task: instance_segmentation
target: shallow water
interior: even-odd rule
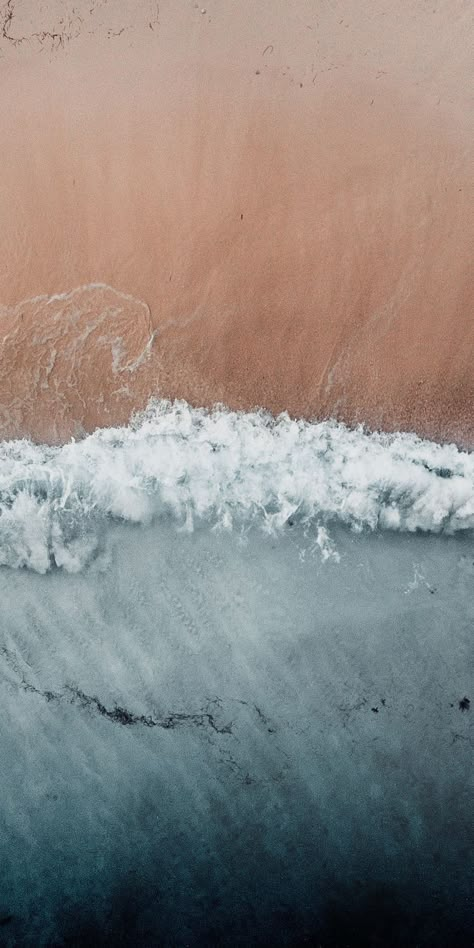
[[[166,479],[162,469],[163,441],[144,442],[142,428],[125,452],[132,429],[69,446],[69,481],[54,449],[17,445],[13,471],[11,446],[4,445],[2,550],[33,569],[0,569],[0,759],[2,763],[0,858],[0,943],[7,945],[427,945],[470,944],[472,913],[472,727],[474,538],[469,525],[472,456],[408,439],[403,477],[398,443],[395,468],[387,460],[394,443],[334,429],[339,440],[324,450],[328,474],[323,476],[315,426],[304,427],[305,460],[294,428],[289,452],[285,427],[272,442],[268,427],[241,437],[250,417],[220,416],[221,442],[229,447],[229,418],[240,435],[226,454],[204,423],[184,434],[168,405],[164,413],[173,436]],[[34,476],[19,475],[20,465],[35,455]],[[211,456],[220,458],[218,504],[215,470],[205,467]],[[391,530],[379,527],[389,503]],[[182,419],[196,419],[181,405]]]

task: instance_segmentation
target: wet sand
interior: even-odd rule
[[[472,10],[460,0],[436,5],[359,1],[327,5],[311,2],[177,4],[173,2],[63,3],[0,3],[0,133],[2,141],[0,205],[0,437],[25,435],[54,442],[105,424],[122,423],[153,394],[245,409],[257,407],[320,419],[331,417],[376,428],[413,430],[436,439],[474,445],[473,183]]]

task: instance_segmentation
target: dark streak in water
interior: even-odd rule
[[[126,708],[115,704],[113,708],[107,708],[96,696],[88,695],[77,687],[67,686],[64,692],[42,691],[23,679],[22,686],[25,691],[39,695],[49,702],[66,703],[89,709],[112,722],[127,727],[139,725],[150,728],[158,728],[169,730],[188,725],[200,728],[209,728],[219,734],[232,734],[232,721],[220,727],[211,711],[203,709],[192,713],[175,712],[162,717],[135,714]]]

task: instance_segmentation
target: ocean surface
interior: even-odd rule
[[[332,423],[311,424],[268,415],[196,410],[181,402],[157,401],[125,428],[105,429],[57,448],[19,440],[0,443],[0,945],[10,946],[418,946],[467,946],[473,944],[473,799],[474,455],[407,435],[370,434]]]

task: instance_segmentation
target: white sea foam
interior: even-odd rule
[[[137,524],[148,523],[158,516],[172,516],[178,527],[190,530],[204,522],[214,528],[241,529],[255,525],[272,534],[297,521],[303,522],[326,558],[335,556],[325,528],[334,519],[358,531],[378,529],[451,533],[474,528],[474,455],[451,445],[437,445],[408,434],[371,434],[331,422],[311,424],[282,415],[275,419],[264,413],[233,413],[218,407],[212,411],[194,409],[183,402],[155,401],[127,427],[98,430],[84,440],[59,447],[39,446],[25,440],[0,443],[0,565],[27,567],[42,573],[55,566],[73,572],[80,570],[96,555],[106,523],[113,519]]]

